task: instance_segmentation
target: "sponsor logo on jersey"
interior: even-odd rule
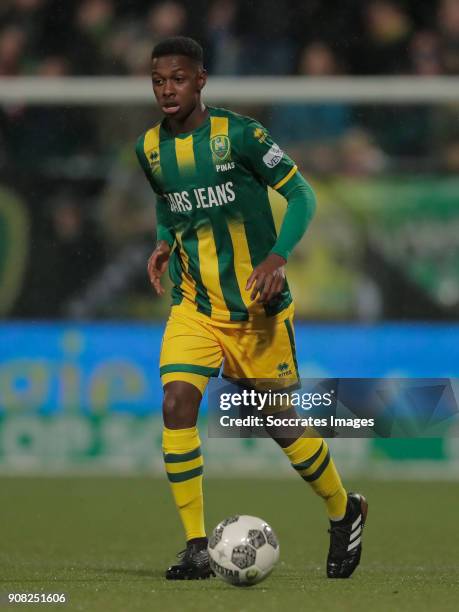
[[[276,143],[274,143],[269,150],[263,157],[263,161],[268,168],[272,168],[279,164],[283,157],[284,153]]]
[[[164,195],[169,204],[171,212],[178,213],[185,213],[197,209],[205,209],[229,204],[235,201],[236,197],[233,183],[229,181],[220,185],[196,188],[190,192],[186,191],[165,193]]]
[[[210,146],[212,153],[215,164],[220,164],[230,159],[231,151],[231,144],[228,136],[224,135],[218,135],[211,138],[210,142]]]
[[[216,171],[219,172],[226,172],[226,171],[234,169],[236,166],[235,162],[231,161],[226,163],[220,164],[216,164]]]

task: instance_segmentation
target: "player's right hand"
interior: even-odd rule
[[[165,291],[161,284],[160,279],[162,275],[166,270],[171,250],[169,244],[165,241],[159,241],[156,246],[153,252],[148,260],[147,269],[150,281],[157,294],[161,296]]]

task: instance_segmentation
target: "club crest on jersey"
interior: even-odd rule
[[[210,147],[213,155],[214,163],[221,163],[226,161],[230,159],[231,149],[231,145],[228,136],[224,135],[218,135],[211,138],[210,143]]]

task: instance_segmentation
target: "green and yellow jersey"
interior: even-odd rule
[[[277,235],[267,191],[268,185],[282,193],[297,172],[297,166],[272,140],[267,131],[256,121],[224,109],[208,107],[209,116],[201,126],[191,132],[172,136],[163,121],[138,138],[136,150],[139,161],[157,197],[158,240],[166,240],[173,249],[169,263],[169,273],[173,283],[172,304],[188,302],[193,308],[217,321],[246,321],[257,316],[273,316],[285,309],[292,300],[287,282],[282,293],[269,303],[264,305],[250,299],[250,292],[245,289],[247,280],[255,267],[272,252],[288,257],[283,248],[276,249]]]

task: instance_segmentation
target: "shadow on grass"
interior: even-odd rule
[[[29,578],[26,576],[16,579],[8,579],[0,578],[0,584],[5,583],[54,583],[107,582],[123,582],[123,576],[128,576],[141,579],[159,579],[164,577],[164,571],[159,569],[143,569],[99,567],[87,567],[82,566],[75,567],[71,570],[67,570],[59,575],[54,574],[51,580],[48,576],[44,575],[39,578]],[[71,576],[72,572],[76,576]]]
[[[152,578],[156,579],[164,577],[164,569],[138,569],[118,567],[99,567],[97,568],[93,567],[89,567],[88,570],[102,574],[109,574],[123,576],[128,576],[142,578]]]

